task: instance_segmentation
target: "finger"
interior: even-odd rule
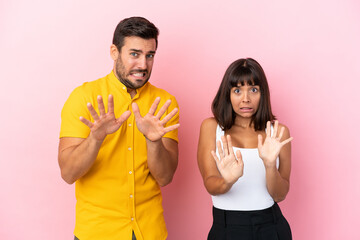
[[[272,137],[277,138],[278,132],[278,122],[276,119],[274,123],[274,128]]]
[[[162,125],[163,124],[167,123],[170,119],[174,117],[178,111],[178,110],[179,109],[175,108],[161,120]]]
[[[161,117],[166,111],[170,105],[171,104],[171,100],[167,100],[164,105],[163,105],[159,111],[156,116],[159,120]]]
[[[120,117],[116,119],[116,122],[121,125],[122,125],[124,121],[125,121],[130,117],[131,113],[131,111],[125,111]]]
[[[140,114],[138,105],[134,102],[132,104],[132,109],[136,120],[137,119],[142,118],[141,114]]]
[[[151,115],[154,115],[158,106],[160,102],[160,97],[157,97],[154,101],[151,107],[150,108],[148,113]]]
[[[271,126],[270,121],[267,121],[266,134],[267,137],[271,137]]]
[[[220,158],[221,159],[225,158],[224,157],[224,153],[222,148],[221,143],[220,141],[217,141],[217,147]]]
[[[80,117],[80,121],[82,122],[90,128],[92,128],[93,124],[92,122],[85,118],[81,116]]]
[[[95,121],[98,121],[99,119],[99,117],[97,113],[93,107],[91,103],[87,103],[87,107],[91,115]]]
[[[281,128],[279,135],[277,139],[280,141],[281,140],[284,133],[285,129],[286,128],[282,127]]]
[[[236,157],[238,162],[242,164],[243,164],[242,156],[240,150],[237,150],[236,153]]]
[[[211,151],[211,155],[212,155],[217,165],[219,166],[220,162],[220,161],[215,152],[216,151]]]
[[[114,100],[112,95],[110,94],[108,98],[108,113],[112,113],[110,114],[114,113]]]
[[[98,107],[100,115],[101,116],[105,115],[105,109],[103,101],[101,96],[100,95],[97,97]]]
[[[262,149],[261,148],[263,145],[263,138],[261,134],[258,134],[258,149]]]
[[[228,151],[230,155],[234,155],[235,157],[235,155],[232,144],[231,137],[230,135],[227,135],[228,149]]]
[[[293,140],[293,137],[291,137],[287,139],[282,142],[281,143],[282,147],[283,146]]]
[[[164,129],[165,134],[166,133],[174,130],[178,128],[179,128],[180,124],[176,124],[169,126],[165,128]]]
[[[226,140],[225,136],[222,136],[221,139],[223,143],[223,147],[225,155],[225,156],[229,155],[228,146],[227,140]]]

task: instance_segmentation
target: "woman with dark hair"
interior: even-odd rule
[[[197,156],[199,168],[202,175],[205,187],[212,197],[213,205],[213,224],[208,236],[209,240],[231,240],[235,239],[248,240],[285,240],[292,239],[290,226],[282,214],[277,202],[284,200],[289,190],[289,183],[291,164],[291,139],[289,130],[285,125],[278,123],[271,109],[269,88],[265,74],[259,63],[252,58],[238,60],[232,63],[226,71],[218,91],[212,103],[212,110],[214,117],[205,119],[201,126]]]

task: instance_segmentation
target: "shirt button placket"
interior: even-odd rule
[[[129,202],[131,207],[130,214],[131,214],[130,217],[131,222],[134,222],[135,220],[135,204],[134,193],[135,177],[133,173],[134,171],[134,154],[133,149],[134,151],[134,146],[132,145],[134,141],[134,127],[133,129],[135,119],[133,117],[127,124],[130,133],[131,132],[132,133],[130,138],[129,140],[128,151],[130,158],[129,157],[130,162],[129,168],[129,175],[132,187],[128,190],[130,190],[128,197],[129,195]]]
[[[134,168],[134,151],[133,153],[134,148],[133,144],[134,140],[134,120],[135,122],[134,116],[131,116],[128,121],[127,126],[128,129],[130,134],[128,136],[128,148],[127,146],[128,154],[128,166],[129,180],[130,185],[128,198],[129,202],[130,210],[130,218],[131,222],[135,222],[135,216],[134,187],[135,183]],[[131,111],[131,104],[129,110]]]

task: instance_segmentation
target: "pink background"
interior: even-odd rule
[[[211,224],[211,198],[204,189],[197,165],[196,156],[199,127],[203,119],[211,116],[210,105],[227,66],[240,57],[253,57],[261,63],[267,75],[271,87],[273,109],[279,120],[290,128],[293,138],[293,165],[290,193],[281,206],[292,228],[294,239],[322,239],[327,240],[360,239],[358,224],[360,193],[359,118],[360,86],[360,3],[355,0],[341,0],[209,1],[203,0],[193,1],[121,1],[107,0],[101,1],[45,0],[19,1],[1,0],[0,5],[0,77],[1,81],[0,160],[0,240],[42,239],[64,240],[73,238],[75,197],[73,185],[69,186],[61,179],[57,159],[57,151],[61,109],[70,92],[85,81],[94,80],[111,72],[112,61],[108,53],[114,28],[121,19],[136,15],[145,16],[160,28],[159,46],[152,75],[151,82],[176,96],[181,108],[180,149],[179,165],[172,184],[163,189],[165,214],[170,240],[205,239]]]

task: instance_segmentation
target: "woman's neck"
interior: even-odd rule
[[[241,118],[235,118],[234,126],[236,126],[244,129],[253,128],[254,128],[254,124],[251,122],[251,118],[245,118],[247,119]]]

